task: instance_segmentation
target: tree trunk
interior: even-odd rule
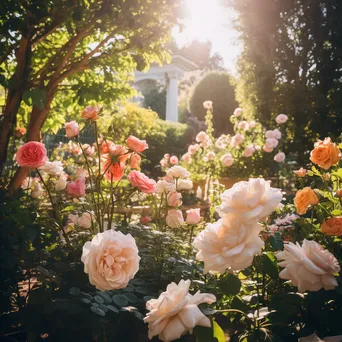
[[[13,134],[13,130],[16,124],[17,113],[21,103],[23,95],[26,89],[27,81],[29,74],[29,68],[31,61],[31,46],[30,37],[23,37],[19,43],[19,47],[16,53],[17,66],[15,71],[9,82],[9,90],[3,114],[3,118],[0,131],[0,173],[1,175],[6,162],[8,147],[11,135]]]

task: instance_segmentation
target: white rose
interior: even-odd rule
[[[266,181],[262,178],[250,178],[248,182],[244,181],[236,183],[231,189],[225,190],[221,196],[222,204],[216,209],[225,222],[224,216],[227,214],[232,213],[240,217],[245,222],[249,222],[263,219],[274,211],[282,200],[282,195],[281,190],[270,186],[271,181]]]
[[[140,258],[138,254],[138,249],[134,238],[129,234],[125,235],[118,231],[108,230],[102,233],[98,233],[92,240],[85,243],[81,259],[84,264],[84,272],[89,274],[89,282],[99,290],[112,290],[124,288],[126,287],[130,279],[132,279],[139,269],[139,262]]]
[[[64,174],[62,174],[57,181],[55,185],[55,186],[56,191],[61,191],[65,189],[67,185],[67,176]]]
[[[260,254],[264,244],[258,235],[263,227],[257,223],[249,224],[241,223],[234,215],[228,215],[228,219],[225,223],[221,220],[207,225],[205,229],[196,236],[193,245],[198,251],[196,258],[201,261],[204,261],[204,273],[211,271],[216,271],[224,274],[226,269],[235,270],[241,270],[247,268],[252,264],[254,256]]]
[[[284,251],[278,252],[276,256],[278,260],[284,260],[278,263],[279,265],[284,268],[279,274],[280,278],[290,280],[293,285],[297,287],[299,292],[312,291],[317,291],[323,288],[326,290],[333,290],[338,284],[333,274],[340,272],[340,267],[336,259],[333,254],[326,250],[317,242],[304,239],[302,246],[297,242],[297,244],[289,243],[284,246]]]
[[[168,182],[165,180],[159,180],[157,183],[157,192],[160,193],[166,193],[171,191],[176,190],[176,186],[174,182]]]
[[[198,305],[202,303],[212,304],[216,301],[216,297],[214,295],[207,293],[201,293],[198,291],[194,296],[189,293],[190,280],[181,280],[178,285],[174,283],[169,284],[165,292],[161,293],[158,299],[151,299],[146,303],[146,307],[149,311],[143,321],[148,324],[149,329],[148,334],[149,339],[151,339],[155,336],[159,335],[159,340],[166,342],[178,339],[188,331],[192,332],[193,327],[198,326],[210,327],[211,325],[210,320],[199,310]]]
[[[90,229],[92,225],[92,217],[90,213],[86,212],[85,212],[81,215],[82,216],[78,218],[77,223],[80,227],[86,229]]]
[[[177,189],[178,191],[187,190],[191,190],[193,187],[193,182],[191,180],[187,179],[179,179],[177,183]]]
[[[39,170],[50,175],[54,176],[59,174],[63,172],[63,166],[61,161],[52,161],[54,162],[47,161],[44,165],[39,168]]]
[[[182,213],[182,211],[174,209],[172,209],[168,211],[166,218],[166,224],[171,228],[175,228],[183,224],[184,223],[184,219]]]
[[[177,165],[175,165],[168,170],[167,175],[167,176],[171,176],[175,178],[187,178],[191,175],[190,174],[184,167]]]

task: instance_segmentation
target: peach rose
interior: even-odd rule
[[[238,123],[238,129],[244,130],[245,131],[249,129],[249,125],[247,121],[244,120]]]
[[[311,155],[310,160],[314,163],[318,165],[322,168],[326,170],[327,170],[333,165],[337,164],[341,158],[341,152],[334,142],[333,144],[330,138],[325,138],[324,141],[319,140],[315,145],[315,149],[311,151]]]
[[[90,283],[96,287],[99,291],[120,289],[126,287],[130,279],[132,279],[139,269],[139,264],[140,258],[138,254],[138,249],[134,238],[129,234],[125,235],[118,231],[112,230],[108,230],[102,233],[98,233],[92,240],[85,243],[81,259],[84,264],[84,272],[88,274]]]
[[[55,185],[55,190],[57,191],[61,191],[65,189],[67,185],[67,176],[65,174],[61,174]]]
[[[184,154],[181,159],[185,162],[187,163],[191,163],[192,157],[191,159],[191,154],[188,152]]]
[[[183,224],[184,222],[182,211],[176,209],[172,209],[168,211],[166,218],[166,224],[171,228],[175,228]]]
[[[87,106],[83,111],[81,114],[81,117],[87,119],[92,120],[90,121],[95,121],[99,119],[99,114],[100,110],[98,106]]]
[[[68,138],[72,138],[79,135],[79,126],[77,122],[76,121],[73,121],[65,123],[66,137]]]
[[[212,304],[216,301],[216,297],[214,295],[207,293],[200,293],[200,290],[194,295],[189,294],[190,280],[185,281],[182,279],[178,284],[174,283],[169,284],[165,292],[161,293],[158,299],[152,299],[147,302],[146,305],[147,310],[149,311],[143,321],[148,324],[148,336],[150,340],[155,336],[159,335],[159,340],[166,342],[177,340],[188,331],[192,332],[193,328],[197,326],[211,327],[210,320],[199,310],[198,305],[202,303]]]
[[[200,147],[198,144],[193,144],[195,145],[190,145],[188,148],[188,152],[192,155],[196,154],[196,153]]]
[[[159,180],[157,183],[157,192],[160,193],[167,193],[171,191],[176,190],[176,186],[174,182],[169,181],[165,180]]]
[[[298,170],[295,170],[294,173],[299,177],[305,177],[307,173],[307,170],[302,167]]]
[[[133,187],[137,187],[141,191],[148,194],[154,193],[157,191],[156,182],[152,179],[149,178],[144,174],[138,171],[131,171],[127,177]]]
[[[140,169],[141,162],[141,158],[139,154],[134,154],[131,156],[130,163],[130,167],[134,169]]]
[[[234,162],[233,156],[229,153],[228,153],[224,155],[220,158],[221,163],[222,161],[224,165],[228,167],[232,166]]]
[[[147,149],[149,147],[145,140],[141,140],[132,135],[127,138],[126,143],[129,149],[135,152],[142,152]]]
[[[273,148],[267,145],[264,145],[263,148],[264,151],[268,153],[269,153],[273,152]]]
[[[75,181],[71,181],[71,182],[67,184],[67,194],[72,197],[80,197],[85,195],[86,186],[85,185],[85,179],[78,179]]]
[[[193,187],[193,182],[189,179],[178,179],[177,185],[177,189],[178,191],[187,190],[191,190]]]
[[[309,187],[306,187],[301,190],[297,191],[294,201],[295,206],[298,214],[302,215],[306,213],[310,205],[314,205],[318,204],[319,201],[317,196],[313,190]]]
[[[327,219],[323,222],[321,226],[321,230],[324,234],[328,235],[332,235],[341,236],[342,234],[342,216],[337,216],[339,217],[334,217]]]
[[[257,223],[248,224],[240,222],[235,215],[226,215],[225,223],[221,220],[207,225],[205,229],[198,234],[194,240],[193,245],[198,251],[196,258],[201,261],[204,261],[204,273],[211,271],[215,271],[223,273],[228,269],[233,270],[241,270],[249,267],[252,263],[255,255],[259,255],[264,244],[259,236],[262,226]]]
[[[206,132],[202,131],[201,131],[197,134],[196,139],[197,142],[202,142],[209,139],[209,138]]]
[[[276,118],[275,120],[277,124],[281,124],[285,123],[288,119],[288,116],[284,114],[279,114]]]
[[[186,219],[186,223],[190,225],[195,225],[199,223],[201,219],[200,212],[200,208],[196,208],[194,209],[190,209],[186,211],[187,215]]]
[[[274,157],[274,161],[279,162],[277,163],[281,163],[284,162],[286,157],[284,153],[282,152],[277,153]]]
[[[26,143],[19,148],[17,152],[15,157],[17,162],[20,166],[34,168],[38,168],[42,166],[46,163],[47,159],[47,151],[45,147],[42,143],[34,141],[29,141],[31,142]]]
[[[275,138],[267,138],[265,142],[265,146],[269,147],[267,148],[272,148],[272,149],[278,146],[278,140]]]
[[[333,274],[340,272],[340,267],[335,257],[328,250],[324,250],[322,246],[317,242],[304,239],[302,246],[297,242],[297,244],[289,243],[284,246],[284,251],[276,253],[277,260],[283,260],[278,264],[284,268],[279,274],[280,278],[290,280],[293,285],[297,287],[299,292],[312,291],[319,291],[322,287],[326,290],[333,290],[338,284]]]
[[[169,206],[176,207],[180,206],[182,203],[182,194],[176,191],[172,191],[168,193],[167,198],[167,203]]]

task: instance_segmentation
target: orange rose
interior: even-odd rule
[[[326,170],[337,163],[338,163],[341,158],[341,152],[334,142],[333,144],[330,138],[325,138],[324,141],[319,140],[316,144],[315,142],[315,148],[311,151],[311,155],[310,160],[314,163],[318,165],[322,168]]]
[[[319,201],[317,196],[313,190],[309,187],[305,187],[304,189],[298,191],[296,194],[294,201],[295,206],[298,214],[302,215],[306,213],[310,205],[314,205],[318,204]]]
[[[339,217],[333,217],[326,220],[325,220],[321,226],[321,230],[324,234],[328,235],[332,235],[341,236],[342,234],[342,216],[337,216]]]

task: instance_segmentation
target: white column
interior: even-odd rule
[[[168,75],[167,97],[166,104],[166,120],[174,122],[178,122],[178,77],[177,73],[169,72]]]

